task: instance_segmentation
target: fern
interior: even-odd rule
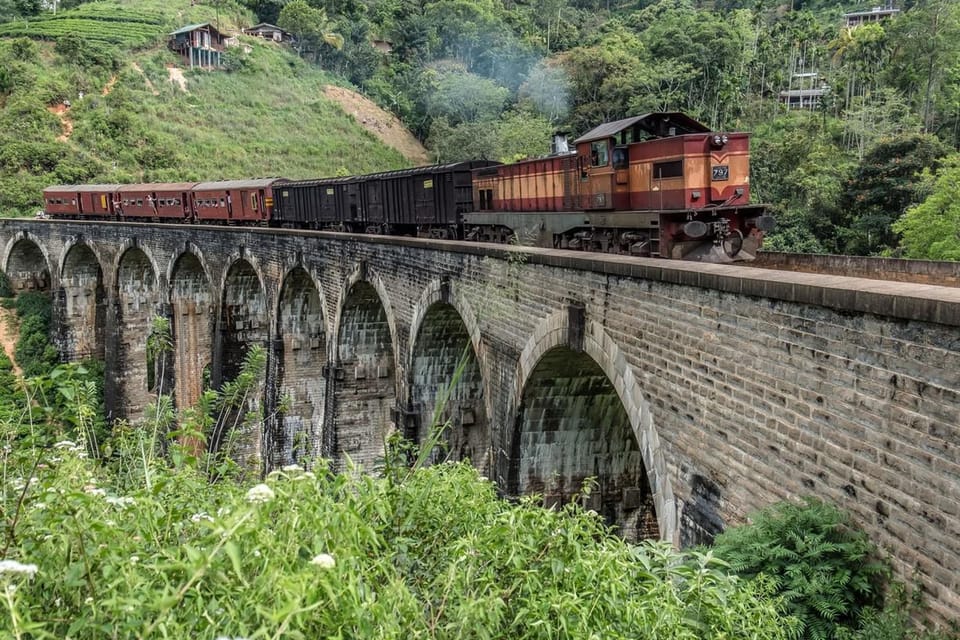
[[[824,640],[836,638],[842,629],[855,627],[861,613],[867,607],[881,606],[883,584],[889,573],[888,567],[877,559],[877,550],[864,533],[853,526],[848,516],[836,508],[809,497],[801,503],[787,502],[777,504],[754,515],[750,524],[730,529],[715,539],[715,553],[743,577],[766,576],[782,599],[787,613],[796,616],[803,626],[802,638]]]

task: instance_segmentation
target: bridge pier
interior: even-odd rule
[[[105,368],[109,373],[106,380],[105,397],[114,401],[108,403],[108,417],[124,418],[131,423],[139,422],[146,406],[154,400],[158,387],[157,370],[147,352],[147,343],[152,330],[153,319],[160,310],[160,290],[157,272],[147,254],[141,248],[131,247],[122,253],[117,267],[110,311],[106,318],[106,342],[116,347],[105,351]]]
[[[99,259],[86,243],[78,242],[69,247],[64,257],[59,281],[60,285],[54,300],[54,317],[58,319],[58,347],[64,360],[77,361],[89,358],[104,360],[104,336],[107,306],[107,299],[103,272]]]
[[[328,382],[322,373],[327,363],[327,345],[326,324],[320,290],[304,268],[296,266],[283,280],[276,317],[276,327],[271,359],[274,378],[267,387],[272,396],[270,406],[278,411],[274,439],[275,456],[274,467],[295,463],[303,464],[320,457]]]
[[[211,380],[214,388],[221,388],[223,384],[237,380],[252,346],[259,345],[269,352],[269,306],[262,276],[248,259],[239,256],[230,265],[225,275],[222,298],[215,337]],[[264,384],[258,379],[244,395],[239,406],[225,413],[208,442],[210,449],[219,450],[226,447],[239,461],[259,470],[266,462],[263,458],[266,434],[259,428],[247,425],[246,416],[249,411],[262,415],[264,407]]]
[[[384,454],[386,441],[396,428],[397,400],[393,341],[386,311],[377,290],[369,282],[358,280],[347,291],[340,311],[333,384],[333,426],[336,431],[335,449],[332,456],[335,462],[342,463],[347,458],[367,471],[374,471]]]
[[[192,252],[181,253],[172,265],[168,280],[170,284],[170,304],[172,323],[174,399],[176,407],[180,410],[195,406],[199,400],[204,384],[210,384],[215,318],[214,312],[216,292],[212,287],[210,279],[200,259]]]

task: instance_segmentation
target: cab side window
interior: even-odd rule
[[[596,167],[602,167],[607,165],[609,161],[608,156],[608,144],[606,140],[596,141],[591,143],[591,166]]]
[[[629,160],[628,149],[625,147],[618,147],[613,149],[613,166],[615,170],[624,170],[629,168]]]

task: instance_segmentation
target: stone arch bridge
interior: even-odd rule
[[[215,384],[236,374],[249,344],[265,345],[269,362],[261,400],[268,420],[245,439],[246,453],[267,468],[318,456],[375,468],[388,434],[397,429],[422,442],[433,424],[450,422],[435,458],[469,459],[508,494],[540,493],[548,504],[573,499],[588,476],[597,480],[586,502],[631,538],[658,536],[681,546],[702,541],[775,500],[813,494],[846,507],[892,556],[902,576],[919,575],[938,618],[954,619],[960,611],[960,289],[751,269],[456,242],[224,227],[8,220],[0,222],[0,262],[16,288],[49,290],[54,296],[56,335],[63,358],[104,358],[108,406],[113,416],[137,420],[160,382],[149,372],[145,344],[155,314],[170,318],[175,344],[165,380],[180,408],[196,402],[206,378]]]

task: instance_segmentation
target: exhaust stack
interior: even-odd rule
[[[557,131],[553,136],[551,147],[551,151],[552,155],[562,155],[570,153],[570,151],[566,133]]]

